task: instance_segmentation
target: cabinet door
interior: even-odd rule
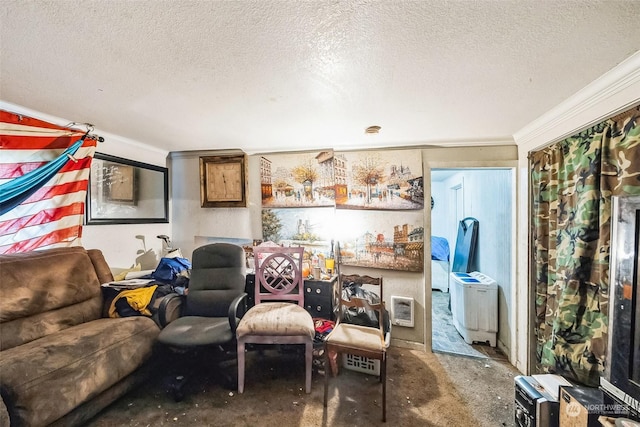
[[[330,300],[332,292],[332,283],[328,281],[305,280],[304,285],[305,295],[305,299],[308,297],[326,298]]]
[[[247,309],[253,307],[255,304],[255,274],[247,274],[245,284],[245,291],[248,295],[246,299],[247,303]]]
[[[333,277],[332,280],[325,281],[307,280],[304,283],[304,288],[305,296],[304,300],[305,304],[305,309],[314,317],[318,317],[331,320],[335,320],[334,308],[335,290],[335,285],[337,282],[337,278]]]
[[[331,303],[330,299],[322,298],[312,296],[305,299],[304,303],[305,305],[305,309],[310,313],[312,317],[317,318],[321,318],[331,320],[333,319],[333,312]]]

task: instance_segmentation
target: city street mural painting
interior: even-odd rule
[[[329,254],[331,250],[331,242],[334,237],[333,232],[334,216],[335,210],[331,208],[301,208],[295,209],[262,209],[262,228],[263,240],[271,241],[286,247],[305,246],[305,258],[315,255],[321,258],[322,265],[324,265],[324,260]]]
[[[422,159],[420,150],[385,150],[381,151],[341,152],[326,151],[303,153],[263,155],[260,159],[262,203],[262,239],[286,246],[305,246],[305,259],[319,257],[321,266],[332,249],[332,241],[340,244],[339,261],[345,265],[415,272],[422,272],[424,248]]]
[[[368,212],[364,219],[361,212],[343,210],[336,211],[334,232],[335,236],[339,236],[339,262],[344,265],[416,272],[423,272],[424,234],[422,211],[406,212],[401,215],[395,213],[382,211],[378,212]]]
[[[423,210],[424,198],[421,150],[386,150],[384,151],[342,152],[335,153],[334,159],[335,193],[336,207],[342,209],[399,210]]]
[[[260,175],[262,202],[262,207],[283,208],[335,206],[334,175],[334,153],[330,150],[318,152],[264,155],[260,157]]]

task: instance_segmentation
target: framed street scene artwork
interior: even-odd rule
[[[336,236],[340,236],[340,251],[339,258],[341,264],[362,267],[415,272],[422,272],[424,264],[423,258],[424,252],[424,231],[422,213],[418,211],[407,212],[400,215],[394,212],[382,211],[361,213],[351,210],[337,210],[335,215],[333,231]]]
[[[264,155],[260,157],[260,175],[262,202],[263,208],[295,208],[335,206],[334,179],[334,166],[335,160],[333,150],[290,154],[282,154]]]
[[[310,209],[306,208],[290,209],[286,208],[272,209],[262,209],[262,232],[264,240],[272,241],[283,246],[301,246],[321,252],[330,252],[330,243],[333,238],[334,217],[335,209],[328,207]]]
[[[420,150],[387,150],[381,151],[336,152],[335,172],[336,177],[335,194],[336,207],[340,209],[379,210],[423,210],[424,201],[422,159]]]

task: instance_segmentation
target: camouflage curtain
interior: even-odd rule
[[[596,386],[604,369],[607,341],[609,265],[609,248],[611,195],[640,195],[640,105],[540,151],[530,153],[532,251],[531,278],[536,290],[535,305],[536,373],[552,372],[588,385]]]

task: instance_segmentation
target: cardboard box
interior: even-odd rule
[[[560,387],[560,408],[559,413],[560,427],[601,427],[601,423],[597,419],[602,415],[611,415],[611,411],[605,403],[603,393],[600,389],[581,386],[565,387]]]

